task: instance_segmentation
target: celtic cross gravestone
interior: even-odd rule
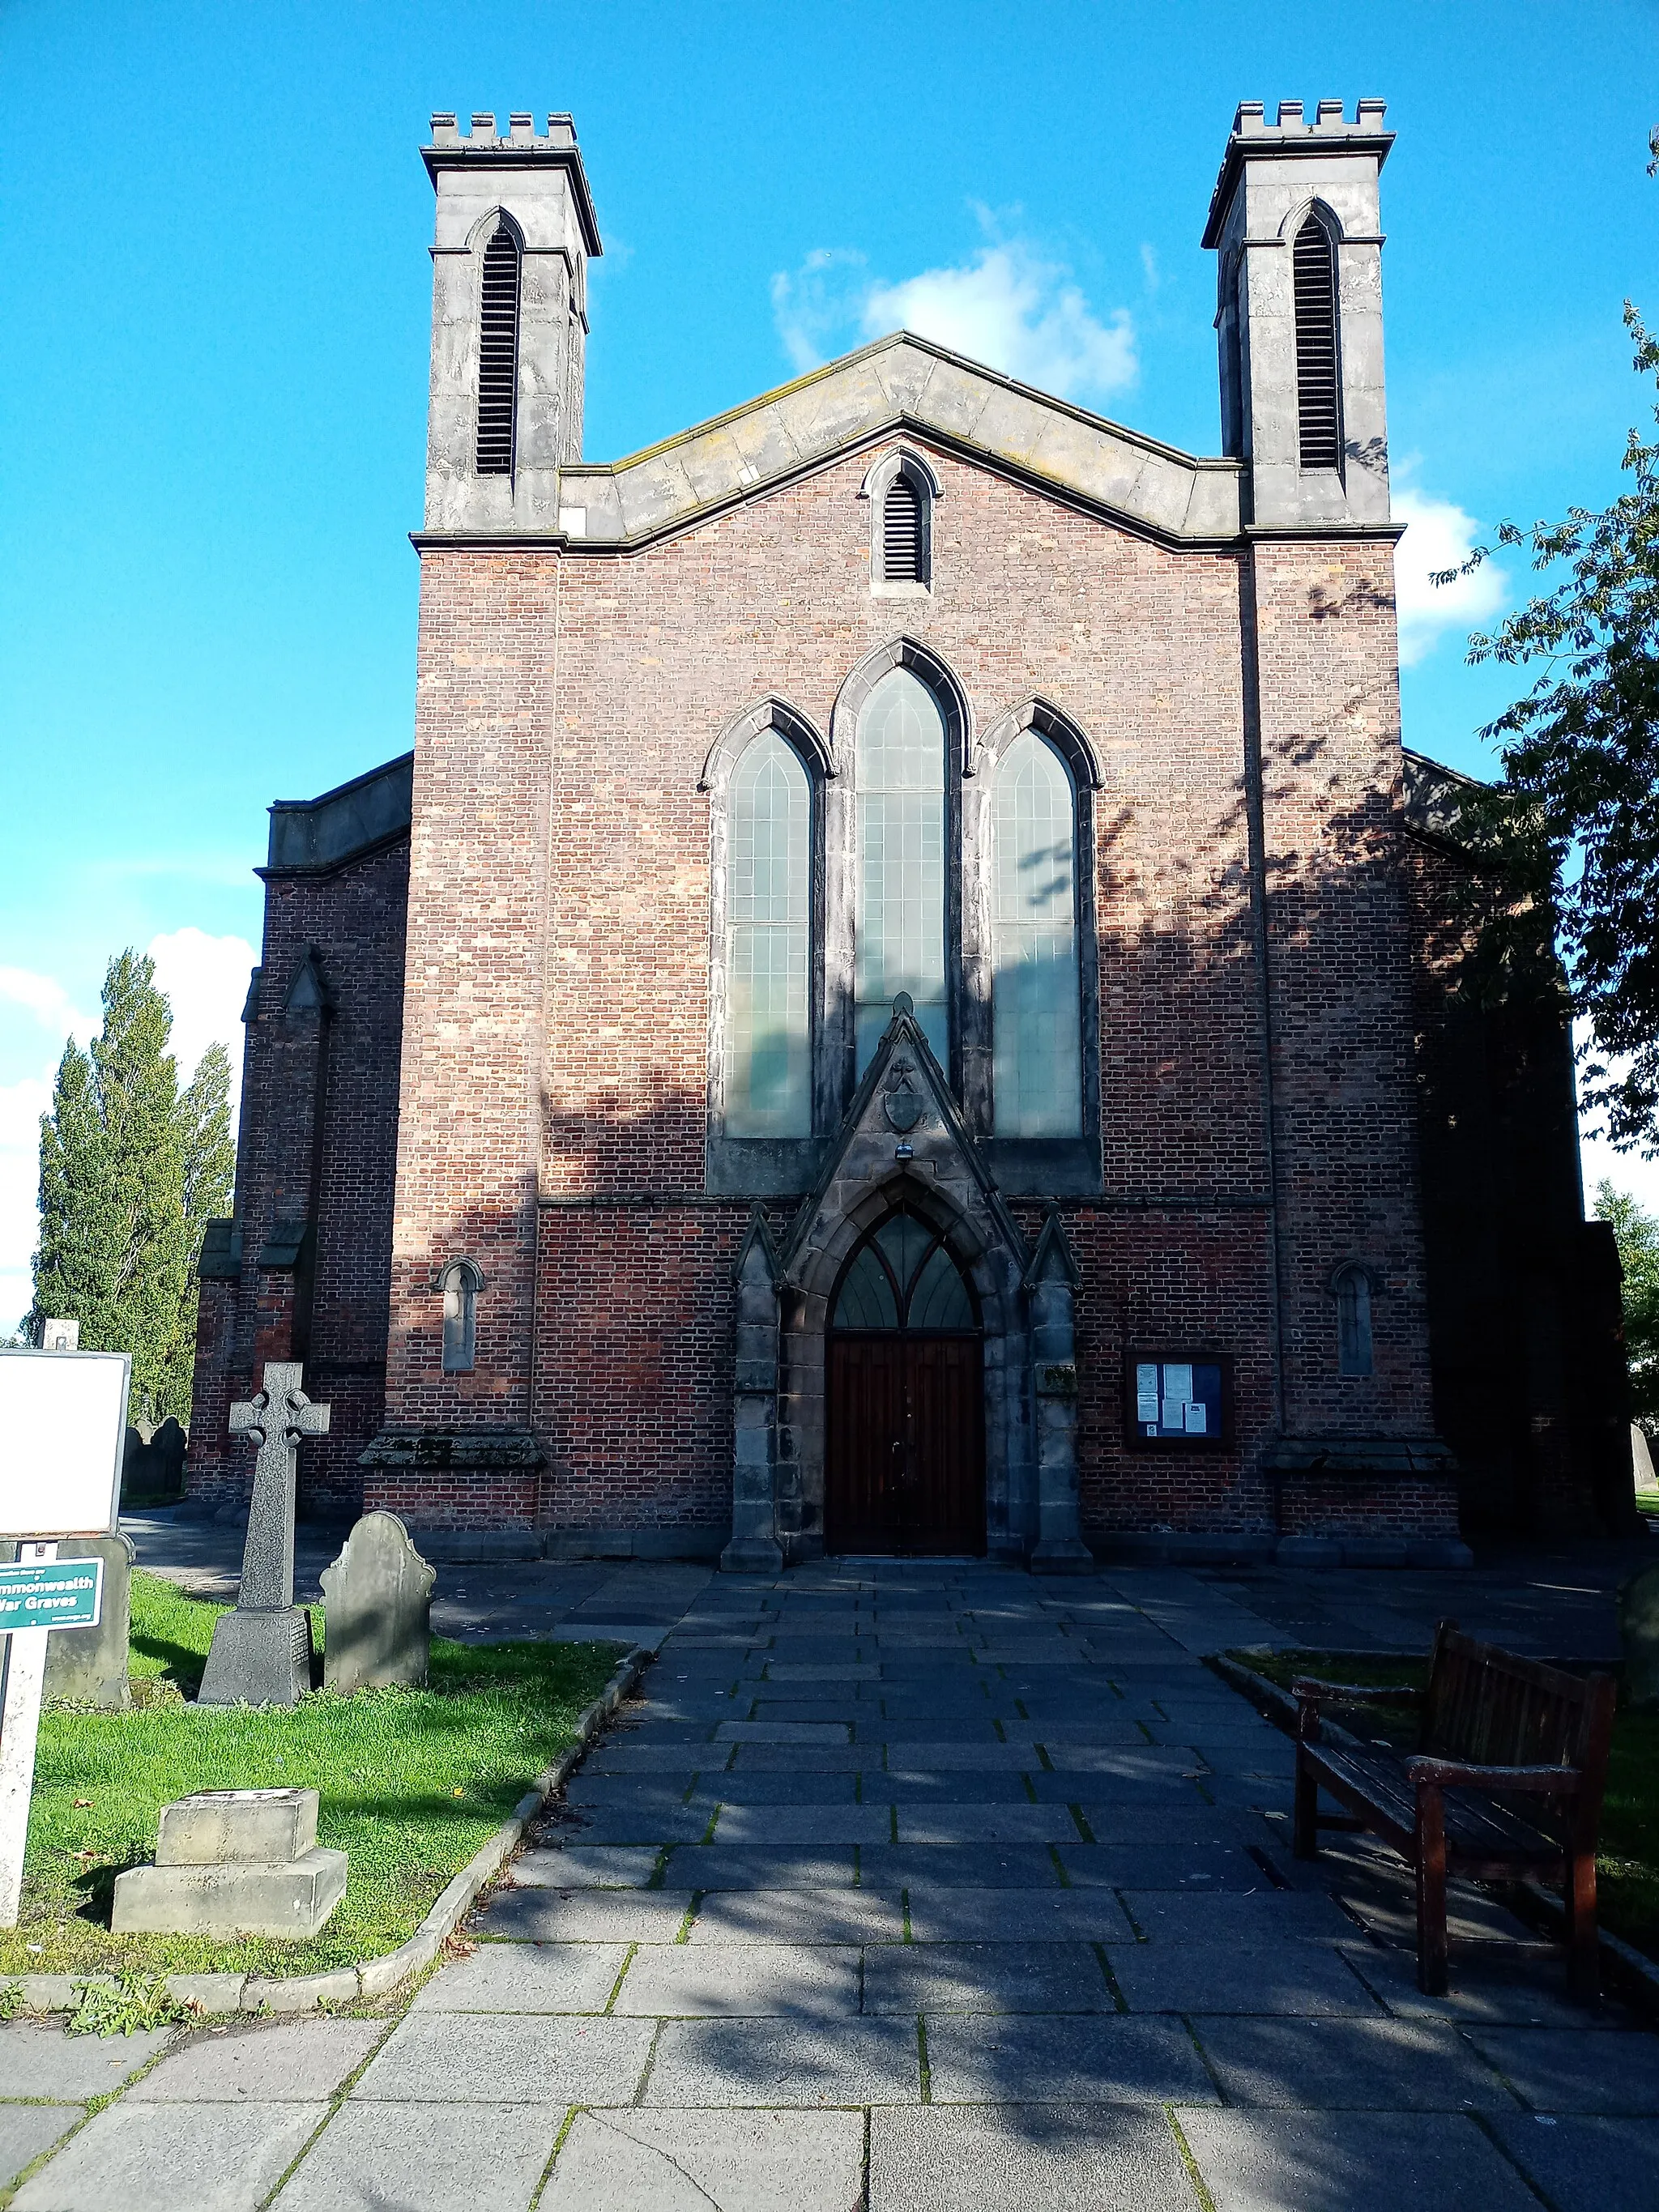
[[[257,1444],[258,1451],[239,1603],[216,1622],[198,1701],[204,1705],[292,1704],[311,1686],[310,1616],[294,1604],[295,1505],[298,1441],[328,1432],[330,1407],[311,1403],[301,1388],[303,1367],[298,1363],[268,1363],[264,1369],[264,1387],[252,1401],[231,1406],[229,1431]]]

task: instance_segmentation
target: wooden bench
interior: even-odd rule
[[[1381,1836],[1415,1870],[1419,1983],[1425,1993],[1443,1992],[1447,1980],[1446,1884],[1449,1874],[1480,1880],[1537,1879],[1562,1884],[1570,1978],[1574,1994],[1593,2002],[1599,1989],[1595,1902],[1595,1848],[1615,1699],[1615,1681],[1605,1674],[1579,1677],[1474,1640],[1443,1620],[1437,1629],[1426,1690],[1366,1687],[1297,1678],[1291,1686],[1298,1706],[1294,1848],[1298,1858],[1316,1856],[1320,1826],[1361,1830]],[[1415,1752],[1328,1741],[1322,1737],[1321,1709],[1334,1704],[1416,1706],[1421,1716]],[[1321,1788],[1349,1809],[1347,1817],[1318,1813]]]

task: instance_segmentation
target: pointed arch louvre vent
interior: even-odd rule
[[[1330,234],[1312,213],[1297,233],[1292,251],[1300,463],[1304,469],[1335,470],[1340,464],[1340,390],[1338,379],[1335,258]]]
[[[896,476],[886,493],[883,517],[883,574],[885,582],[925,582],[924,521],[922,505],[917,487],[907,475]]]
[[[479,388],[476,466],[479,474],[513,474],[514,454],[514,424],[520,307],[520,255],[516,240],[503,222],[490,239],[485,252],[482,281]]]

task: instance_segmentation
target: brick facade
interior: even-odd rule
[[[767,699],[783,701],[829,763],[818,803],[842,822],[851,738],[844,702],[897,638],[948,686],[964,729],[963,778],[990,775],[986,734],[1032,710],[1063,720],[1090,763],[1098,996],[1098,1151],[1081,1185],[1014,1176],[964,1243],[1010,1291],[999,1359],[1008,1547],[1033,1540],[1029,1368],[1013,1365],[1019,1277],[1052,1210],[1075,1273],[1077,1491],[1085,1537],[1448,1539],[1458,1494],[1436,1416],[1455,1392],[1457,1303],[1443,1223],[1425,1218],[1419,1162],[1444,1180],[1434,1098],[1449,1066],[1433,975],[1434,870],[1405,827],[1387,475],[1322,519],[1311,491],[1285,528],[1250,527],[1247,463],[1188,461],[903,338],[611,471],[566,463],[556,530],[453,526],[457,483],[422,550],[416,744],[405,834],[343,842],[327,868],[269,872],[265,953],[245,1089],[238,1279],[204,1285],[191,1486],[211,1497],[237,1489],[223,1405],[279,1346],[307,1358],[307,1387],[336,1405],[330,1444],[305,1455],[313,1503],[386,1504],[418,1525],[512,1526],[531,1542],[717,1549],[732,1521],[734,1389],[735,1265],[756,1197],[776,1240],[838,1247],[824,1192],[710,1177],[716,788],[703,775],[723,735]],[[1225,1449],[1137,1446],[1125,1436],[1124,1364],[1138,1350],[1195,1343],[1229,1363],[1231,1429]],[[932,486],[930,586],[896,599],[872,578],[871,484],[901,447]],[[777,1450],[803,1454],[787,1545],[799,1555],[821,1542],[800,1375],[778,1377]],[[474,1367],[444,1371],[439,1270],[462,1257],[481,1271]],[[1358,1265],[1371,1286],[1372,1371],[1339,1374],[1333,1278]],[[1571,1123],[1555,1093],[1538,1126],[1563,1213],[1552,1252],[1571,1246]],[[786,1367],[823,1329],[823,1291],[806,1278],[779,1285]],[[1379,112],[1349,135],[1362,216],[1386,148]],[[495,142],[449,136],[428,167],[465,170],[475,198]],[[1546,1471],[1536,1480],[1582,1518],[1595,1485]],[[580,167],[568,135],[538,158],[563,192]],[[277,1231],[297,1221],[313,1240],[284,1270]],[[829,1162],[847,1095],[807,1152]],[[971,910],[980,855],[963,850],[961,900]],[[465,373],[453,348],[434,356],[434,380]],[[465,295],[454,269],[441,277],[447,315]],[[1239,176],[1262,149],[1243,120]],[[310,956],[319,987],[291,986]]]

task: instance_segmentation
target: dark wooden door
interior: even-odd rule
[[[978,1336],[836,1333],[829,1336],[825,1539],[830,1552],[921,1554],[981,1554],[985,1547],[981,1346]]]

